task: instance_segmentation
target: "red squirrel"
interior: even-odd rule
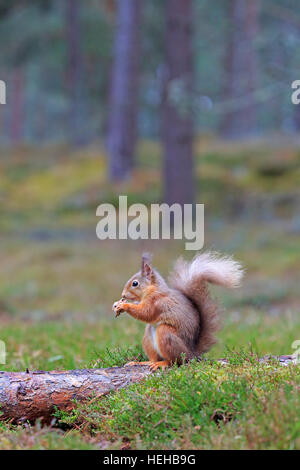
[[[217,303],[213,302],[208,289],[207,283],[219,285],[230,288],[238,287],[243,275],[242,266],[231,258],[210,252],[197,254],[191,262],[184,261],[182,257],[178,259],[173,270],[170,274],[168,285],[151,263],[151,257],[148,253],[143,255],[141,269],[128,280],[124,287],[121,299],[113,304],[113,310],[117,318],[124,311],[137,319],[147,323],[143,340],[143,349],[150,360],[146,362],[132,362],[127,365],[142,364],[148,364],[153,371],[160,367],[165,368],[175,363],[179,364],[194,357],[198,357],[203,353],[208,351],[216,341],[215,332],[221,327]]]

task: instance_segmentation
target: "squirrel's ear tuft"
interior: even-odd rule
[[[149,264],[145,263],[144,267],[144,271],[143,276],[150,280],[152,280],[152,272],[153,274],[152,268]]]
[[[149,279],[151,276],[152,269],[151,262],[152,257],[151,254],[147,253],[145,253],[142,255],[141,274]]]

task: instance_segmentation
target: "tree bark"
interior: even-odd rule
[[[112,68],[112,73],[110,99],[110,111],[107,144],[109,156],[109,176],[112,181],[121,181],[129,178],[133,169],[134,163],[134,152],[136,140],[137,128],[137,99],[138,77],[139,39],[139,33],[141,18],[141,0],[117,0],[117,21],[115,37],[114,54],[114,60]]]
[[[257,65],[255,48],[254,43],[257,33],[258,27],[258,22],[259,0],[228,0],[229,14],[229,18],[228,33],[225,58],[224,92],[223,95],[225,102],[231,101],[230,111],[225,113],[221,121],[220,130],[223,135],[230,138],[243,137],[253,134],[256,130],[256,109],[254,93],[256,88],[257,76]]]
[[[192,98],[193,76],[193,47],[192,43],[193,31],[193,0],[165,0],[166,28],[165,50],[166,58],[162,102],[162,134],[164,149],[164,200],[169,204],[178,203],[182,205],[186,203],[193,203],[195,196],[193,150],[193,133]]]
[[[51,422],[56,407],[61,410],[70,410],[74,407],[75,403],[96,397],[100,397],[136,382],[140,382],[151,373],[148,366],[139,365],[135,366],[116,367],[100,369],[89,369],[65,371],[4,372],[0,372],[0,420],[10,420],[14,423],[20,424],[28,421],[33,422],[37,419],[41,419],[45,423]],[[267,356],[260,358],[258,362],[266,362],[271,359],[278,359],[280,365],[297,364],[296,355],[287,355],[285,356]],[[220,365],[227,365],[228,361],[224,359],[219,359]]]
[[[81,47],[80,9],[80,2],[77,0],[66,0],[66,7],[65,11],[66,21],[66,33],[67,55],[67,64],[66,79],[70,102],[69,117],[69,133],[71,142],[76,145],[81,145],[85,143],[86,137],[84,110],[84,95],[83,72],[83,59]]]
[[[24,110],[25,106],[24,93],[24,75],[23,71],[20,67],[16,67],[13,73],[12,81],[11,116],[11,140],[13,145],[18,145],[24,137]]]
[[[99,397],[138,381],[150,374],[150,369],[146,366],[128,366],[99,369],[60,371],[10,372],[0,372],[0,420],[9,419],[16,423],[28,421],[32,422],[39,418],[44,422],[50,422],[56,407],[61,410],[71,410],[74,406],[74,400],[81,401],[94,396]]]

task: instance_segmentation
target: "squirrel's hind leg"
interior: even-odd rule
[[[192,352],[189,350],[181,338],[178,336],[175,328],[171,326],[162,324],[157,329],[156,334],[159,350],[164,361],[169,365],[176,363],[179,365],[183,363],[183,355],[186,360],[190,360],[193,356]]]
[[[143,365],[149,365],[153,363],[152,361],[141,361],[143,362],[136,361],[132,361],[130,362],[125,364],[125,366]]]
[[[150,366],[150,370],[154,372],[155,371],[159,368],[165,369],[166,368],[172,364],[169,361],[165,360],[161,361],[152,362],[148,365]]]
[[[133,361],[126,364],[124,365],[126,366],[145,365],[149,365],[151,371],[155,371],[159,368],[165,369],[167,367],[171,365],[169,362],[170,361],[151,361],[137,362]]]

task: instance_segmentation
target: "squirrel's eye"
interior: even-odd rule
[[[133,288],[134,287],[137,287],[139,284],[140,283],[136,280],[135,279],[132,283]]]

